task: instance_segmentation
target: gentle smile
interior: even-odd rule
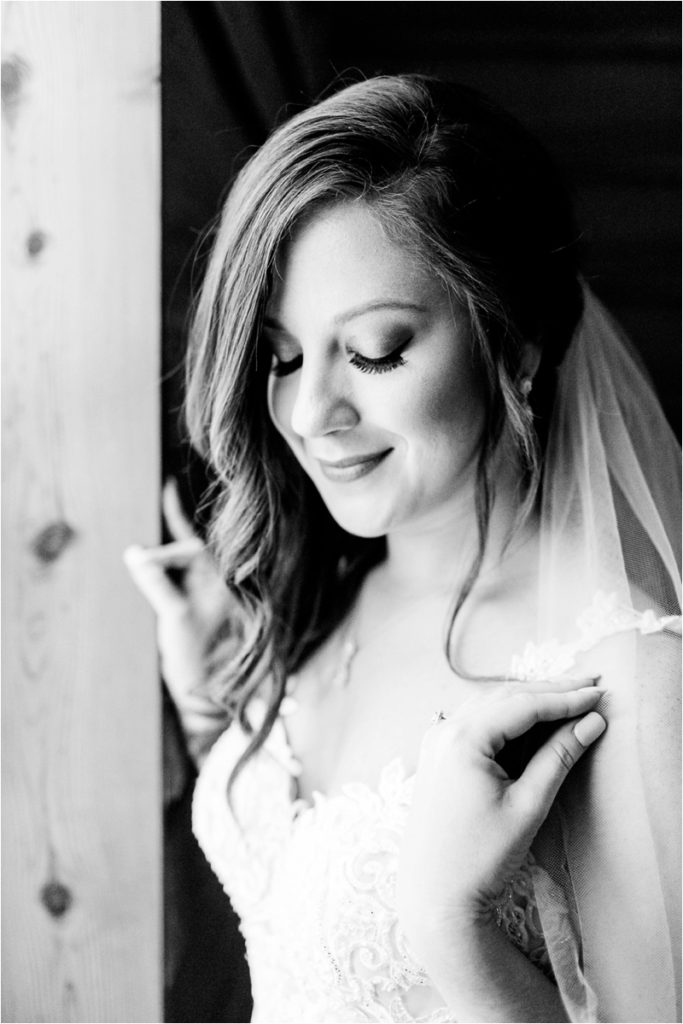
[[[372,472],[390,453],[394,449],[390,448],[381,452],[367,455],[359,455],[347,457],[333,462],[321,459],[317,460],[323,474],[329,480],[339,482],[349,482],[360,478]]]

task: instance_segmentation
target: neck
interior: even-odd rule
[[[459,494],[452,502],[420,521],[393,533],[387,539],[388,557],[382,569],[386,584],[396,594],[402,594],[408,597],[446,592],[453,594],[464,584],[479,552],[479,532],[475,505],[474,486]],[[501,474],[496,481],[496,492],[490,518],[486,545],[481,573],[499,564],[504,554],[513,528],[518,505],[515,482]]]

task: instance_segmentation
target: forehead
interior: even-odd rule
[[[301,224],[279,254],[274,281],[268,303],[268,314],[281,320],[295,319],[305,312],[323,311],[330,318],[345,313],[349,308],[383,300],[395,299],[431,306],[449,301],[439,278],[409,251],[389,238],[379,218],[363,202],[350,202],[317,212]]]

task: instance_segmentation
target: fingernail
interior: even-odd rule
[[[593,695],[603,695],[607,692],[606,688],[602,688],[594,686],[585,686],[580,688],[577,692],[580,693],[585,693]]]
[[[591,744],[605,731],[607,723],[603,717],[595,711],[591,711],[585,716],[577,722],[573,729],[574,734],[576,738],[583,747],[587,747]]]

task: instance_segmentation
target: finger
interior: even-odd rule
[[[571,718],[584,714],[597,704],[605,690],[592,686],[563,692],[537,693],[522,691],[496,703],[486,706],[478,716],[479,722],[475,727],[482,741],[489,746],[491,752],[495,754],[510,740],[520,736],[539,723]]]
[[[205,546],[199,537],[193,537],[185,540],[175,541],[168,544],[147,548],[137,545],[133,545],[124,552],[124,558],[128,558],[129,553],[133,553],[131,557],[135,560],[149,562],[167,568],[175,568],[180,569],[187,568],[197,557],[205,552]]]
[[[593,709],[576,721],[564,723],[534,755],[520,777],[511,788],[511,797],[518,801],[523,800],[541,822],[547,816],[561,786],[571,769],[585,752],[602,734],[607,726],[605,719]]]
[[[158,615],[168,614],[170,612],[184,611],[187,606],[187,600],[181,590],[173,584],[167,575],[163,566],[158,563],[148,550],[137,546],[130,546],[124,553],[124,561],[134,582]]]
[[[565,677],[552,679],[532,680],[509,680],[495,690],[491,696],[495,697],[505,697],[520,692],[540,693],[545,692],[564,692],[597,686],[601,676]]]
[[[165,483],[162,492],[162,507],[165,521],[172,536],[177,540],[186,540],[196,536],[193,524],[186,514],[181,502],[175,478],[171,477]]]

